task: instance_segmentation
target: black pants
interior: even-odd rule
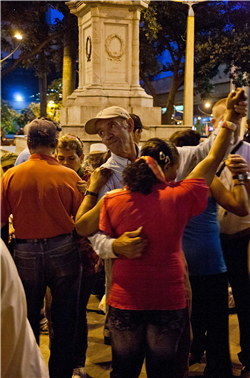
[[[239,355],[239,358],[243,365],[250,368],[250,285],[248,267],[248,246],[250,235],[229,240],[221,240],[224,256],[228,270],[228,275],[234,298],[239,322],[241,351]]]
[[[193,333],[193,341],[191,347],[191,353],[195,354],[201,357],[206,349],[207,364],[203,376],[217,378],[226,378],[231,377],[231,366],[229,350],[228,325],[228,288],[227,273],[204,276],[189,276],[192,289],[192,310],[191,321]]]
[[[86,309],[92,290],[99,277],[99,273],[97,273],[87,276],[83,274],[81,278],[81,282],[79,304],[78,317],[76,331],[74,351],[74,362],[73,364],[74,368],[81,367],[85,367],[86,353],[88,344],[87,340],[88,332]]]

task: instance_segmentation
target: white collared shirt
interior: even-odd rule
[[[101,190],[98,197],[98,201],[108,192],[114,189],[120,189],[124,187],[122,176],[123,170],[132,162],[127,159],[111,153],[111,157],[101,166],[103,167],[111,169],[113,172],[112,176],[109,179],[106,184]],[[89,237],[90,242],[91,241],[93,248],[98,255],[103,259],[117,258],[118,256],[113,253],[112,244],[115,239],[108,236],[98,231],[94,236]],[[137,158],[139,155],[139,150],[136,144]]]

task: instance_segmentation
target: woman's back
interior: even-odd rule
[[[186,304],[183,283],[184,269],[181,246],[181,237],[185,226],[189,218],[205,209],[207,189],[204,180],[186,180],[180,183],[164,184],[157,184],[151,193],[147,195],[125,191],[107,195],[104,199],[100,221],[100,229],[111,236],[117,237],[127,231],[143,226],[143,234],[147,240],[148,244],[141,258],[130,260],[121,258],[114,261],[113,272],[113,285],[108,303],[115,307],[141,310],[146,309],[171,309],[184,308]]]

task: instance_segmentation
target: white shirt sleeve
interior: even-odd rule
[[[112,244],[115,239],[101,232],[99,232],[94,235],[88,238],[90,241],[94,250],[100,258],[105,259],[114,258],[118,258],[118,256],[114,254],[112,246]],[[112,189],[108,186],[109,180],[105,186],[103,186],[103,187],[99,193],[98,197],[98,201],[108,192]]]
[[[103,259],[114,258],[118,258],[118,256],[114,254],[112,246],[112,244],[115,239],[111,237],[100,232],[99,232],[94,235],[90,237],[89,238],[93,247],[94,251],[98,254],[99,257]]]
[[[191,146],[177,147],[179,153],[180,159],[179,164],[179,168],[177,172],[177,176],[176,181],[180,181],[186,178],[190,172],[194,169],[195,166],[207,156],[216,137],[220,129],[220,123],[219,125],[208,138],[196,146]]]

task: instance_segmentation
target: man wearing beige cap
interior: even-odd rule
[[[98,113],[96,117],[88,121],[85,126],[85,131],[89,134],[97,134],[101,137],[102,141],[111,152],[111,156],[103,166],[112,170],[113,174],[108,181],[99,194],[99,199],[108,191],[119,188],[123,188],[122,173],[125,167],[130,163],[135,161],[139,154],[139,150],[133,139],[134,122],[129,113],[123,108],[116,106],[107,108]]]
[[[95,144],[91,144],[90,148],[89,157],[89,162],[93,170],[94,170],[100,166],[102,164],[100,163],[102,155],[108,151],[106,145],[105,145],[102,143],[93,143]]]
[[[113,106],[100,111],[95,118],[89,120],[85,126],[85,131],[89,134],[97,134],[101,137],[102,141],[111,152],[111,157],[101,166],[111,169],[113,173],[105,185],[98,194],[98,200],[108,191],[124,187],[122,177],[123,170],[127,165],[136,160],[139,154],[139,149],[133,138],[134,122],[129,113],[123,108],[117,106]],[[126,254],[126,251],[120,251],[120,247],[123,245],[124,235],[117,239],[112,239],[99,233],[90,238],[94,249],[99,256],[105,260],[106,284],[106,296],[108,297],[111,285],[112,271],[112,258],[118,258],[120,253]],[[133,243],[133,237],[137,237],[141,233],[136,231],[133,233],[129,233],[130,238],[129,243]],[[106,339],[109,335],[108,329],[105,326],[104,333],[104,338]],[[143,243],[136,245],[136,250],[140,251]]]

